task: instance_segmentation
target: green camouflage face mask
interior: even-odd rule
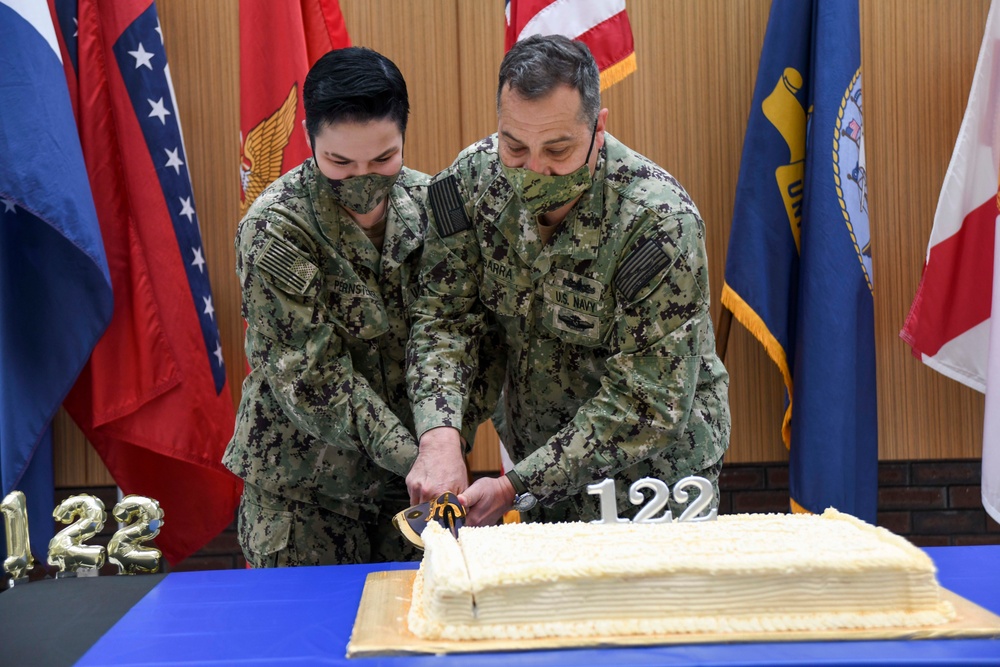
[[[583,165],[573,172],[563,175],[550,175],[542,174],[523,168],[509,167],[500,162],[504,174],[524,206],[536,217],[557,209],[580,196],[591,187],[592,181],[589,165],[589,160],[593,147],[596,134],[596,121],[589,148]]]
[[[327,179],[332,189],[333,198],[346,209],[361,214],[369,213],[388,195],[399,176],[398,172],[390,176],[373,173],[361,175],[345,179]]]

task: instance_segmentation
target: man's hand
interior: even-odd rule
[[[447,491],[459,493],[468,488],[468,475],[464,458],[460,433],[452,427],[439,427],[425,432],[420,438],[418,455],[406,478],[411,504],[415,505],[434,498]]]
[[[497,524],[503,515],[512,508],[515,495],[515,491],[509,479],[505,476],[497,478],[480,478],[459,495],[459,499],[467,510],[466,525],[475,526],[493,525]]]

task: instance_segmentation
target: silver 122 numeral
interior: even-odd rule
[[[634,505],[642,505],[633,521],[637,523],[669,523],[675,521],[668,504],[671,494],[671,488],[662,480],[647,477],[638,480],[629,487],[628,499]],[[673,499],[678,503],[688,503],[690,496],[688,489],[696,489],[699,493],[676,521],[683,522],[710,521],[717,518],[717,509],[711,507],[714,496],[713,485],[706,479],[695,475],[680,479],[673,487]],[[613,479],[605,479],[600,482],[588,485],[587,493],[599,497],[601,518],[591,522],[608,524],[629,523],[629,519],[619,518],[617,511],[615,483]],[[643,493],[643,489],[649,489],[654,493],[647,502]]]

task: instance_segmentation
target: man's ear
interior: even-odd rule
[[[599,151],[604,146],[605,130],[609,111],[608,108],[604,108],[599,111],[596,125],[595,136],[595,152]]]

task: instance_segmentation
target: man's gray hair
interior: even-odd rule
[[[535,35],[515,43],[504,57],[500,67],[497,94],[497,108],[499,114],[501,93],[507,85],[521,97],[528,100],[543,98],[560,85],[567,85],[579,92],[581,99],[580,117],[584,123],[591,124],[596,122],[601,103],[599,69],[588,47],[582,42],[571,40],[561,35]]]

